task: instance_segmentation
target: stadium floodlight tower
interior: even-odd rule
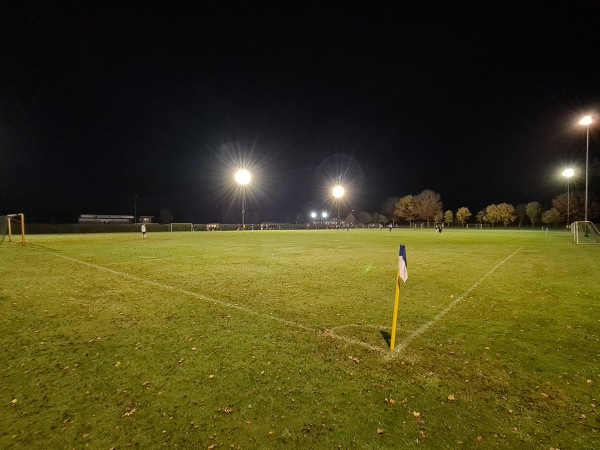
[[[586,126],[586,164],[585,187],[585,210],[584,219],[587,223],[588,219],[588,173],[589,151],[589,128],[593,121],[591,116],[587,115],[580,120],[579,124],[585,126]]]
[[[344,187],[339,184],[338,184],[333,187],[332,193],[335,199],[337,208],[337,212],[336,219],[339,225],[339,206],[341,198],[345,195],[345,191]]]
[[[570,168],[566,168],[562,173],[562,175],[566,178],[567,186],[567,228],[569,227],[570,223],[570,180],[574,175],[574,169]]]
[[[249,184],[251,180],[251,175],[249,171],[245,169],[241,169],[236,172],[235,177],[236,182],[240,185],[241,189],[242,199],[242,230],[245,230],[245,186]]]

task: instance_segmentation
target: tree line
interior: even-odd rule
[[[428,189],[416,195],[406,195],[399,198],[395,197],[385,202],[381,207],[382,213],[370,214],[366,212],[359,213],[357,220],[361,223],[379,223],[386,224],[390,222],[405,221],[412,227],[413,222],[418,221],[450,224],[457,223],[463,226],[473,217],[476,223],[480,224],[499,225],[506,227],[517,223],[519,227],[528,222],[534,227],[540,222],[548,226],[552,225],[556,227],[560,223],[569,223],[580,220],[584,220],[585,200],[584,193],[579,191],[559,195],[552,200],[551,207],[545,209],[540,202],[534,201],[524,204],[513,205],[508,203],[492,204],[479,211],[473,216],[468,207],[460,207],[456,211],[448,210],[444,211],[440,194]],[[594,221],[600,217],[600,204],[593,198],[588,201],[588,219]]]

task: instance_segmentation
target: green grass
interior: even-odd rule
[[[600,447],[600,271],[598,266],[600,246],[575,246],[566,232],[446,229],[441,236],[431,230],[273,231],[194,233],[152,233],[145,241],[137,234],[28,236],[27,246],[5,243],[0,248],[0,448],[316,448],[381,449],[392,448],[532,448],[591,449]],[[391,354],[386,340],[391,332],[398,245],[406,244],[410,279],[402,287],[396,343],[400,351]]]

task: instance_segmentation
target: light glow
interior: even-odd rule
[[[333,189],[333,191],[332,192],[334,197],[339,198],[343,197],[345,193],[345,189],[341,186],[340,185],[336,185]]]
[[[580,125],[589,126],[592,122],[593,121],[591,116],[589,114],[581,119],[579,123]]]
[[[251,179],[251,175],[249,171],[245,169],[241,169],[236,172],[235,177],[236,182],[241,185],[246,185],[250,183]]]
[[[573,168],[566,168],[562,173],[563,176],[567,178],[569,178],[573,177],[575,173]]]

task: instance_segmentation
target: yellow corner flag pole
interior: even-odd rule
[[[397,320],[399,303],[400,295],[400,272],[398,268],[398,273],[395,294],[395,300],[393,316],[393,320],[391,338],[390,348],[392,352],[394,351],[395,341],[396,336]]]
[[[398,311],[400,296],[400,280],[406,281],[408,277],[406,254],[406,250],[404,245],[400,245],[397,278],[395,294],[395,301],[394,308],[392,329],[390,345],[391,352],[394,352],[396,334],[397,322]]]

